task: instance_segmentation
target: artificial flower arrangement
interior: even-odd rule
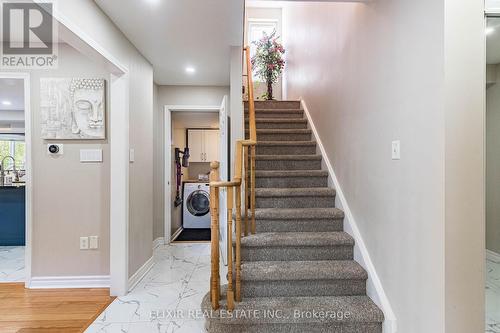
[[[272,85],[277,81],[284,68],[285,62],[283,58],[285,51],[282,45],[277,41],[279,37],[276,37],[276,31],[273,31],[269,36],[264,32],[262,37],[259,41],[253,42],[256,46],[256,52],[251,61],[253,70],[256,76],[257,76],[267,83],[267,91],[263,97],[268,100],[273,100],[273,89]]]

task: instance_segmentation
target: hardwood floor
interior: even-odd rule
[[[25,289],[23,284],[0,283],[0,332],[5,333],[72,333],[83,332],[108,305],[115,299],[109,296],[109,289]]]

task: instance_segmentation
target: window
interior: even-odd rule
[[[250,54],[252,58],[255,54],[256,47],[253,42],[257,41],[261,39],[264,33],[268,35],[272,34],[272,32],[277,30],[277,21],[253,21],[249,20],[248,39],[248,43],[250,46]],[[253,76],[253,80],[257,82],[262,82],[262,80],[254,75]]]
[[[25,142],[21,141],[5,140],[0,140],[0,162],[6,156],[13,156],[15,160],[16,165],[16,169],[25,169]],[[12,168],[12,162],[10,159],[5,161],[5,165],[6,169]]]

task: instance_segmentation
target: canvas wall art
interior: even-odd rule
[[[41,117],[42,132],[41,135],[43,139],[67,139],[71,140],[92,139],[105,139],[105,134],[106,122],[105,116],[106,112],[105,97],[105,80],[97,78],[42,78],[40,83]]]

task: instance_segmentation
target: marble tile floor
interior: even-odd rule
[[[204,319],[195,313],[200,307],[202,299],[209,289],[210,267],[210,243],[180,243],[158,247],[154,252],[154,265],[151,270],[128,295],[116,299],[94,322],[86,331],[86,333],[146,333],[150,332],[163,333],[204,333]],[[226,276],[227,269],[221,264],[221,281]]]
[[[488,258],[486,262],[487,279],[486,280],[486,333],[500,333],[500,260],[496,260]]]
[[[117,298],[95,321],[86,331],[86,333],[154,333],[204,333],[204,319],[196,316],[194,311],[198,310],[202,299],[209,289],[210,265],[210,243],[181,244],[161,246],[154,251],[154,259],[155,265],[142,281],[126,296]],[[485,333],[500,333],[500,262],[488,259],[486,263],[487,269],[486,296],[486,328]],[[226,273],[225,267],[221,265],[221,279]],[[3,248],[0,247],[0,257]]]
[[[25,250],[24,246],[0,246],[0,283],[24,282],[25,278],[24,271],[25,273]]]

